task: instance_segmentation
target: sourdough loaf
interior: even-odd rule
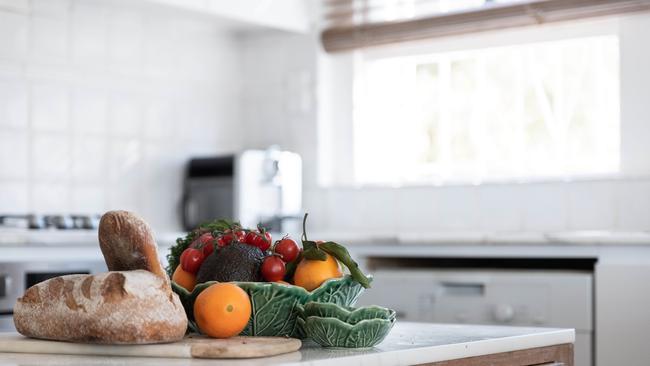
[[[14,306],[14,323],[19,333],[29,337],[56,340],[111,344],[140,344],[176,341],[183,338],[187,325],[187,319],[181,303],[176,295],[169,290],[168,283],[162,278],[144,270],[117,271],[94,275],[70,275],[53,278],[30,287]]]

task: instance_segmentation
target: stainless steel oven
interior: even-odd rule
[[[107,271],[106,266],[103,260],[95,261],[71,261],[67,262],[55,261],[50,262],[46,261],[35,261],[23,262],[19,261],[5,262],[0,262],[0,331],[9,331],[14,330],[13,315],[13,309],[16,299],[24,293],[26,289],[35,284],[41,282],[50,278],[68,274],[78,274],[99,273]],[[39,249],[35,248],[32,250],[36,251]]]

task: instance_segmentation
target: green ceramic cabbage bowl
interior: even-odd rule
[[[298,286],[269,282],[233,282],[248,293],[251,300],[252,310],[251,318],[247,326],[240,335],[253,336],[290,336],[304,339],[304,334],[297,321],[303,310],[302,305],[311,302],[329,303],[344,306],[351,306],[355,304],[364,289],[359,283],[353,280],[351,276],[347,275],[341,278],[327,280],[318,288],[310,292]],[[191,293],[172,281],[172,289],[178,294],[187,314],[190,330],[200,332],[194,321],[193,310],[194,302],[199,293],[216,282],[209,282],[198,284]],[[369,276],[370,282],[373,277]]]
[[[382,342],[391,330],[396,320],[396,314],[393,310],[377,306],[368,306],[355,309],[351,307],[337,305],[330,303],[318,303],[314,302],[305,304],[299,324],[303,327],[307,337],[311,338],[323,347],[364,348],[372,347]]]

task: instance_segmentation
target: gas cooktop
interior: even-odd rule
[[[37,214],[0,214],[0,228],[14,228],[34,230],[97,230],[101,215],[97,214],[49,214],[45,215]]]

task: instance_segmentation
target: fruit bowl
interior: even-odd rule
[[[376,345],[383,341],[392,328],[396,320],[396,314],[394,310],[389,309],[378,306],[368,306],[355,309],[351,307],[341,306],[331,303],[322,303],[312,302],[306,304],[298,321],[304,330],[307,336],[324,347],[359,348],[368,348]]]
[[[304,334],[298,324],[297,320],[301,313],[304,305],[310,302],[330,303],[336,305],[349,307],[355,304],[364,289],[361,284],[347,275],[343,277],[327,280],[319,287],[310,292],[298,286],[272,282],[233,282],[248,293],[251,300],[252,310],[251,319],[240,335],[255,336],[291,336],[304,339]],[[184,288],[172,281],[172,289],[178,294],[186,312],[191,330],[200,332],[194,321],[193,310],[194,302],[199,293],[216,282],[208,282],[197,284],[193,291],[189,292]],[[372,281],[372,276],[368,276],[368,280]]]

